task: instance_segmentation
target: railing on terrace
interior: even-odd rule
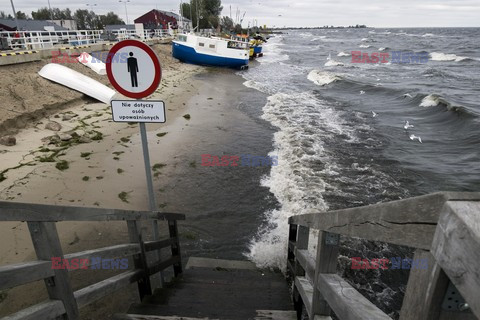
[[[184,214],[78,207],[34,204],[10,202],[0,202],[0,221],[23,221],[27,223],[36,254],[38,260],[2,266],[0,268],[0,290],[11,288],[43,279],[49,296],[49,300],[22,310],[3,319],[56,319],[60,317],[64,319],[78,319],[79,315],[78,309],[102,298],[125,286],[137,281],[140,298],[153,293],[149,277],[173,265],[174,277],[182,273],[180,249],[177,225],[177,220],[185,219]],[[56,228],[56,223],[64,221],[126,221],[128,229],[129,239],[128,243],[64,255]],[[89,266],[92,261],[91,257],[100,257],[104,259],[123,258],[133,256],[134,268],[76,291],[72,291],[72,286],[68,273],[75,270],[57,269],[52,269],[52,258],[58,258],[67,259],[71,263],[71,259],[88,259]],[[140,221],[158,221],[156,220],[168,221],[169,237],[161,240],[144,241],[139,226]],[[171,247],[171,257],[149,264],[147,260],[147,252],[156,251]]]
[[[60,45],[70,46],[89,45],[108,41],[101,36],[106,35],[104,30],[71,30],[69,31],[19,31],[18,33],[14,31],[0,31],[0,37],[6,38],[9,47],[14,50],[48,49]],[[161,30],[137,32],[136,30],[127,30],[121,29],[112,31],[117,37],[116,41],[119,41],[132,38],[137,38],[141,40],[164,38],[170,35],[168,30]]]
[[[400,314],[400,320],[461,319],[476,319],[480,317],[480,193],[465,193],[445,192],[362,207],[320,213],[295,216],[289,218],[290,231],[289,235],[287,272],[289,277],[293,282],[293,296],[297,310],[306,309],[309,319],[330,319],[332,310],[339,319],[392,319],[360,294],[357,290],[336,273],[340,236],[354,237],[375,241],[385,242],[415,248],[413,262],[424,258],[428,263],[427,269],[411,269]],[[316,258],[309,255],[308,246],[310,229],[319,230]]]

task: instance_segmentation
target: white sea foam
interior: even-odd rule
[[[363,45],[363,44],[358,47],[363,48],[370,48],[373,46],[369,45]]]
[[[369,39],[367,38],[362,38],[361,41],[364,42],[369,41]]]
[[[343,51],[339,53],[338,52],[337,56],[340,57],[350,56],[352,54],[344,52]]]
[[[312,70],[308,75],[307,79],[318,85],[322,86],[338,81],[342,80],[342,78],[338,75],[334,73],[326,71],[316,70]]]
[[[333,188],[325,182],[325,177],[331,175],[339,175],[335,164],[325,152],[323,141],[328,137],[347,136],[351,134],[339,111],[307,92],[301,92],[292,94],[278,93],[268,98],[268,103],[264,106],[262,118],[270,122],[280,130],[274,134],[274,153],[279,159],[279,165],[272,167],[270,175],[262,179],[262,185],[269,188],[280,204],[280,208],[265,212],[267,223],[260,228],[255,239],[251,241],[247,257],[260,267],[276,267],[285,270],[285,259],[288,237],[288,216],[297,215],[327,210],[328,207],[323,198],[323,194],[327,188]],[[314,165],[322,162],[322,169]]]
[[[326,36],[318,36],[320,37],[316,37],[310,40],[312,42],[322,40],[326,38]]]
[[[435,35],[431,33],[426,33],[421,36],[423,37],[435,37]]]
[[[449,54],[433,52],[429,54],[432,61],[453,61],[458,62],[466,59],[470,59],[467,57],[458,56],[455,54]]]
[[[344,66],[344,63],[338,61],[332,60],[334,59],[330,59],[323,65],[328,67],[331,66]]]
[[[257,90],[261,92],[268,93],[270,92],[269,88],[267,86],[253,80],[248,80],[244,82],[243,85],[249,88],[252,88]]]
[[[387,49],[385,47],[381,47],[377,50],[381,51],[385,51]]]
[[[420,106],[423,107],[431,107],[439,105],[442,100],[439,96],[434,94],[430,94],[423,98],[421,103]]]
[[[282,48],[285,45],[282,41],[284,37],[275,37],[270,39],[267,43],[263,45],[263,49],[264,55],[262,58],[257,60],[261,63],[274,63],[282,61],[285,61],[289,59],[289,57]]]

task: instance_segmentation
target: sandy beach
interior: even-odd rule
[[[1,135],[14,134],[17,143],[13,146],[0,146],[2,156],[0,192],[0,199],[19,202],[144,210],[148,209],[144,167],[138,125],[112,122],[110,106],[93,100],[82,94],[43,79],[35,73],[48,61],[44,61],[14,66],[2,67],[2,76],[13,79],[10,85],[2,87],[0,108],[4,110],[14,107],[11,111],[3,111],[0,120]],[[190,113],[188,101],[197,93],[197,86],[192,76],[206,70],[204,68],[180,63],[170,57],[170,45],[157,45],[153,48],[158,54],[162,65],[163,77],[160,87],[150,98],[165,100],[167,110],[167,124],[147,125],[152,166],[154,166],[155,186],[158,190],[160,177],[171,161],[172,154],[161,151],[171,149],[180,142],[174,138],[174,132],[180,132],[190,123],[183,115]],[[58,223],[57,227],[65,253],[97,248],[124,242],[128,237],[125,223]],[[0,258],[0,265],[10,264],[36,259],[26,223],[0,223],[0,239],[3,248]],[[43,281],[1,292],[0,317],[47,298]],[[117,303],[108,305],[111,313],[123,311],[137,298],[136,290],[126,290],[106,299]],[[84,319],[106,318],[109,311],[101,308],[107,301],[101,301],[81,310]],[[72,279],[77,289],[106,277],[109,272],[96,272],[95,276],[84,274]],[[108,79],[79,64],[66,65],[108,85]],[[60,123],[61,129],[57,132],[44,128],[50,122]],[[159,209],[165,208],[167,204],[165,200],[157,199]]]

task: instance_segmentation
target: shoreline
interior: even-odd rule
[[[211,257],[245,260],[248,245],[258,230],[258,226],[265,222],[264,211],[275,204],[267,188],[260,186],[261,177],[269,173],[270,167],[211,168],[201,166],[201,154],[251,154],[265,156],[272,150],[273,131],[268,123],[257,116],[267,99],[264,94],[243,85],[244,79],[234,71],[183,64],[170,57],[162,62],[163,78],[159,88],[150,98],[162,100],[166,103],[167,119],[166,124],[146,124],[155,196],[160,211],[185,213],[187,220],[179,224],[183,263],[191,256]],[[23,166],[5,173],[6,180],[0,182],[0,199],[12,201],[64,205],[142,210],[149,210],[139,129],[137,124],[112,123],[109,105],[95,102],[63,109],[17,134],[17,146],[0,148],[8,151],[3,153],[4,161],[0,167],[0,171],[23,164]],[[123,243],[128,236],[125,223],[63,222],[56,225],[65,254]],[[9,249],[0,258],[0,265],[27,261],[35,258],[27,226],[20,222],[5,222],[0,225],[0,239]],[[128,309],[130,304],[138,301],[136,288],[130,287],[81,309],[81,319],[109,318],[113,313]],[[12,313],[21,308],[40,302],[46,298],[43,281],[5,291],[7,297],[0,300],[0,316]],[[43,128],[52,119],[62,125],[61,133],[76,131],[81,136],[88,135],[92,141],[78,144],[77,137],[63,149],[61,141],[46,147],[42,139],[57,133]],[[116,273],[95,270],[95,272],[73,272],[72,277],[75,288],[81,288]],[[61,161],[66,161],[69,167],[62,171],[55,166]],[[54,162],[40,162],[39,157],[46,158],[55,153]],[[30,292],[26,300],[25,292]]]

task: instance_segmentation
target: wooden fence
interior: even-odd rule
[[[151,276],[173,265],[175,277],[182,273],[181,259],[177,225],[177,220],[184,220],[185,216],[181,214],[141,211],[63,206],[33,204],[10,202],[0,202],[0,221],[26,221],[29,229],[36,254],[38,260],[10,265],[0,266],[0,290],[18,286],[43,279],[49,296],[49,300],[22,310],[5,318],[10,320],[15,319],[55,319],[59,317],[65,319],[79,319],[78,309],[100,299],[125,286],[137,281],[140,298],[152,294],[150,280]],[[127,223],[129,238],[128,243],[64,255],[56,228],[56,222],[69,221],[123,221]],[[134,268],[74,292],[68,274],[73,269],[52,269],[52,258],[73,259],[87,259],[91,263],[91,257],[100,257],[104,259],[122,258],[133,256]],[[161,240],[143,241],[139,226],[139,221],[156,221],[163,220],[168,222],[169,237]],[[171,257],[163,261],[157,261],[149,266],[145,253],[171,247]]]
[[[374,205],[315,214],[309,214],[290,217],[289,221],[290,225],[287,268],[289,277],[293,280],[293,292],[294,302],[299,310],[305,305],[309,319],[330,319],[332,310],[339,319],[391,319],[336,273],[340,236],[354,237],[416,248],[413,260],[427,259],[429,267],[425,270],[416,268],[411,270],[400,314],[400,320],[461,319],[476,319],[480,317],[480,193],[465,193],[445,192]],[[319,230],[317,251],[315,259],[308,253],[309,229]]]

